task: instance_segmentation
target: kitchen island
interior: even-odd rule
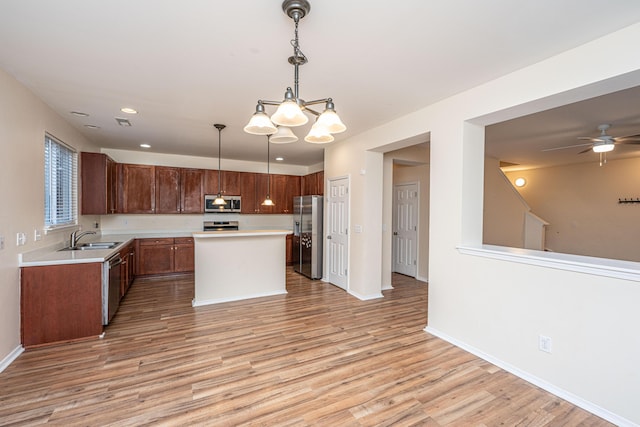
[[[258,297],[286,294],[286,235],[291,233],[287,230],[238,230],[234,231],[193,232],[195,247],[195,294],[192,306],[199,306]]]

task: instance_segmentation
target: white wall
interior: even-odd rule
[[[72,229],[42,235],[42,240],[34,242],[34,229],[42,230],[44,225],[44,134],[48,132],[77,150],[97,151],[94,147],[65,121],[11,76],[0,69],[0,144],[3,154],[0,159],[0,234],[4,239],[4,249],[0,249],[0,371],[20,350],[20,314],[18,254],[24,252],[57,243],[67,238]],[[16,235],[19,231],[27,235],[27,243],[23,246],[16,246]],[[80,220],[88,228],[95,217],[86,217]]]
[[[431,154],[430,244],[428,330],[490,359],[621,425],[632,421],[640,424],[640,407],[636,404],[640,391],[640,371],[637,366],[640,355],[640,343],[635,326],[640,324],[640,312],[635,306],[640,299],[640,282],[491,258],[458,250],[460,246],[482,248],[482,226],[485,125],[640,84],[640,56],[632,54],[640,42],[640,23],[445,100],[329,147],[325,153],[325,177],[351,175],[351,224],[369,222],[360,235],[350,235],[349,286],[366,295],[373,295],[382,288],[382,277],[374,277],[368,269],[372,260],[381,258],[381,205],[361,196],[383,190],[382,160],[367,155],[390,144],[430,132]],[[553,338],[553,354],[544,353],[537,350],[539,333]],[[606,55],[617,60],[600,62],[592,60]],[[363,250],[371,257],[362,257]]]

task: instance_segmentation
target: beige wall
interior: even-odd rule
[[[97,151],[94,147],[65,121],[6,72],[0,69],[0,143],[3,154],[0,159],[0,234],[4,239],[4,248],[0,252],[0,370],[20,351],[20,329],[18,259],[18,254],[62,241],[66,238],[72,230],[53,232],[47,235],[42,232],[42,240],[34,242],[34,229],[42,230],[44,225],[44,134],[48,132],[77,150]],[[16,235],[19,231],[27,235],[27,243],[23,246],[16,246]],[[95,218],[88,217],[81,219],[87,229]]]
[[[483,245],[484,126],[640,84],[640,56],[627,54],[640,44],[640,23],[502,77],[330,146],[325,151],[325,177],[350,176],[350,224],[371,224],[358,234],[349,235],[349,291],[357,295],[376,296],[386,283],[381,270],[369,269],[374,260],[388,261],[382,238],[384,205],[363,195],[387,192],[392,178],[385,163],[374,154],[388,152],[395,143],[430,134],[430,217],[428,331],[471,351],[618,424],[640,423],[640,408],[635,400],[640,393],[640,379],[637,367],[640,354],[636,330],[628,325],[640,325],[640,313],[635,306],[640,297],[640,264],[630,270],[637,273],[618,277],[610,274],[606,264],[589,264],[589,269],[567,268],[566,263],[578,262],[577,256],[546,254],[545,263],[531,264],[532,251],[502,251],[511,256],[498,257]],[[539,334],[553,338],[553,352],[549,354],[538,350]],[[600,65],[592,60],[605,54],[618,59]]]
[[[524,248],[524,224],[526,212],[530,211],[530,208],[501,170],[497,159],[485,158],[484,193],[483,238],[483,243],[520,248]]]
[[[601,167],[597,159],[584,163],[555,167],[505,173],[512,183],[517,177],[524,177],[527,181],[527,185],[518,189],[531,208],[533,212],[548,222],[546,237],[546,246],[556,252],[635,261],[640,261],[640,204],[618,204],[618,198],[640,198],[640,158],[610,160]]]

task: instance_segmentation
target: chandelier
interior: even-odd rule
[[[269,141],[273,143],[288,143],[297,141],[298,137],[292,132],[291,127],[301,126],[307,123],[309,119],[305,112],[314,115],[317,119],[304,139],[311,143],[331,143],[334,139],[333,134],[345,131],[346,127],[337,115],[332,98],[327,98],[310,101],[305,101],[299,97],[299,67],[307,63],[307,59],[300,49],[298,37],[298,25],[300,20],[310,12],[310,3],[306,0],[285,0],[282,4],[282,8],[285,14],[293,20],[295,24],[294,39],[290,41],[293,48],[293,56],[288,58],[288,62],[294,66],[294,89],[287,87],[284,96],[284,100],[280,102],[275,101],[259,100],[256,109],[248,124],[243,128],[246,133],[257,135],[271,135]],[[270,118],[265,111],[265,105],[278,106],[276,111]],[[316,104],[325,104],[325,108],[322,114],[308,107]]]

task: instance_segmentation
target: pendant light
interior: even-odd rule
[[[270,135],[267,135],[267,192],[265,200],[260,204],[263,206],[275,206],[274,202],[271,200],[270,195]]]
[[[221,132],[226,126],[223,124],[214,124],[214,126],[218,131],[218,172],[218,193],[213,203],[215,205],[224,205],[227,203],[222,196],[221,191]]]

